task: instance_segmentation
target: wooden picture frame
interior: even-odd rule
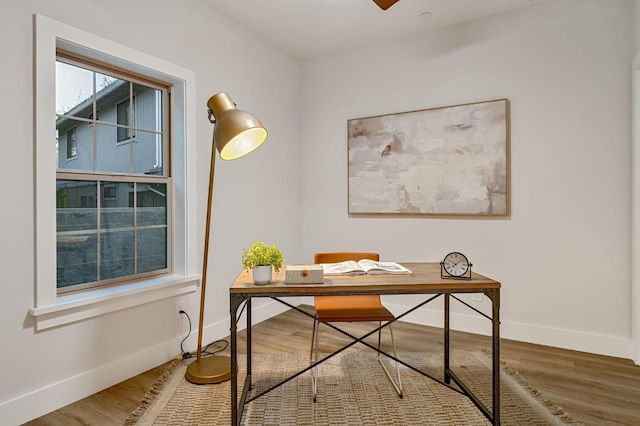
[[[510,107],[508,99],[494,100],[348,120],[348,212],[353,215],[367,215],[371,214],[491,217],[510,216],[510,166],[509,162],[510,128]]]

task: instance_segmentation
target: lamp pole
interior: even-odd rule
[[[210,98],[207,103],[208,107],[209,120],[214,126],[210,167],[203,261],[197,352],[196,360],[187,367],[185,377],[190,383],[201,384],[219,383],[230,379],[231,371],[230,358],[226,356],[214,356],[202,357],[202,344],[205,307],[212,207],[216,155],[218,151],[222,159],[231,160],[239,158],[253,151],[264,142],[267,136],[267,131],[257,119],[250,114],[237,109],[235,104],[226,93],[218,93]]]

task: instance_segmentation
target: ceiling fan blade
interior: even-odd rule
[[[386,10],[398,1],[400,0],[373,0],[382,10]]]

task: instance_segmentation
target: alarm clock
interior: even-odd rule
[[[443,260],[440,262],[441,268],[441,278],[465,279],[470,280],[471,278],[471,270],[472,264],[470,263],[465,255],[459,252],[451,252],[445,256]]]

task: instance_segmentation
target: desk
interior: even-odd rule
[[[428,376],[448,387],[454,381],[486,417],[495,425],[499,424],[500,414],[500,368],[499,331],[500,283],[484,276],[473,272],[470,280],[441,279],[439,263],[401,263],[413,272],[409,275],[360,275],[326,276],[323,284],[284,284],[285,266],[273,278],[270,284],[262,285],[254,284],[249,271],[242,271],[230,287],[231,353],[231,419],[233,425],[239,425],[245,405],[276,387],[309,370],[310,366],[259,395],[246,399],[251,386],[251,299],[258,297],[268,297],[313,318],[313,316],[285,302],[281,298],[319,295],[394,294],[422,294],[433,295],[397,317],[394,322],[440,296],[444,296],[444,381]],[[450,299],[459,293],[484,293],[492,302],[492,315],[488,316],[467,305],[474,310],[492,321],[492,410],[487,409],[461,381],[449,365],[450,345]],[[246,374],[242,395],[238,401],[237,327],[238,318],[246,308],[247,359]],[[378,331],[379,328],[359,338],[344,333],[354,341],[334,353],[340,352],[358,342],[377,351],[377,348],[363,341],[364,338]],[[426,374],[385,352],[385,355],[420,373]],[[333,354],[317,363],[328,359]],[[380,328],[389,325],[384,323]]]

